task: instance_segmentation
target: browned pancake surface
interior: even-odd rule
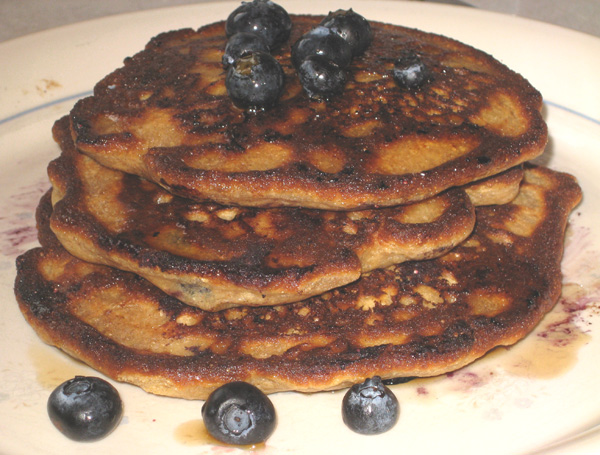
[[[372,22],[375,40],[363,56],[353,59],[344,93],[328,102],[310,101],[303,92],[290,61],[289,47],[300,35],[316,25],[321,17],[291,16],[294,24],[290,41],[274,52],[286,72],[286,89],[278,105],[263,112],[248,113],[234,107],[226,92],[221,57],[226,41],[223,23],[212,24],[197,30],[183,30],[165,33],[153,38],[144,50],[126,61],[124,65],[97,84],[93,95],[79,102],[71,112],[72,131],[78,148],[107,166],[143,176],[168,188],[171,192],[195,199],[247,206],[295,206],[339,210],[395,205],[425,199],[447,188],[491,176],[537,156],[543,151],[547,138],[546,126],[540,114],[542,96],[525,80],[483,52],[444,37],[402,27]],[[431,80],[415,90],[399,89],[390,74],[395,59],[406,50],[420,54],[431,72]]]
[[[354,281],[364,272],[402,262],[440,256],[464,240],[472,231],[475,221],[474,207],[463,190],[453,189],[422,202],[389,208],[347,212],[289,208],[250,208],[221,206],[213,203],[199,203],[173,196],[160,187],[137,177],[107,168],[75,150],[68,131],[68,119],[63,119],[55,124],[54,134],[63,151],[61,156],[50,164],[48,171],[53,187],[54,212],[51,219],[51,227],[65,248],[74,255],[89,262],[109,265],[142,275],[167,293],[186,303],[211,311],[242,305],[270,305],[302,300]],[[506,184],[501,181],[498,185],[501,193]],[[482,192],[473,186],[471,194]]]
[[[15,289],[20,308],[31,325],[46,342],[57,346],[113,378],[136,384],[153,393],[190,398],[203,398],[216,387],[228,381],[246,380],[269,392],[285,390],[314,391],[341,388],[377,374],[385,378],[436,375],[459,368],[498,345],[512,344],[526,335],[553,306],[561,291],[560,265],[567,216],[580,199],[581,191],[572,177],[542,168],[529,168],[518,197],[508,205],[477,208],[478,221],[474,232],[466,242],[439,259],[407,263],[370,273],[351,285],[303,302],[267,308],[235,308],[213,314],[181,304],[138,276],[76,260],[45,236],[50,232],[44,226],[49,209],[39,206],[41,247],[19,257]]]

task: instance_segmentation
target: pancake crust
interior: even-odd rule
[[[49,209],[47,197],[38,210],[41,248],[33,249],[18,258],[15,291],[22,313],[40,337],[116,380],[131,382],[153,393],[186,398],[204,398],[216,387],[228,381],[243,380],[257,385],[266,392],[289,390],[308,392],[345,387],[377,374],[385,378],[437,375],[460,368],[499,345],[509,345],[524,337],[556,303],[561,291],[560,265],[567,217],[582,196],[574,177],[539,167],[527,167],[519,195],[510,204],[477,208],[477,226],[467,241],[439,259],[406,263],[369,273],[355,283],[299,303],[271,307],[230,309],[212,314],[180,303],[137,275],[79,261],[59,246],[47,227]]]
[[[78,102],[70,113],[72,133],[77,147],[106,166],[141,176],[166,187],[170,192],[196,200],[246,206],[295,206],[332,210],[347,210],[396,205],[426,199],[448,188],[492,176],[542,154],[547,139],[547,129],[541,115],[542,97],[526,80],[485,53],[445,37],[393,25],[371,22],[375,39],[365,54],[353,60],[344,93],[327,102],[310,101],[301,87],[290,61],[290,45],[303,33],[316,25],[322,17],[292,15],[293,26],[291,40],[273,53],[286,71],[285,92],[276,106],[261,112],[245,112],[235,107],[226,92],[221,58],[226,41],[223,21],[194,30],[188,29],[159,34],[148,43],[146,48],[96,85],[93,95]],[[429,81],[415,90],[399,89],[391,76],[392,65],[404,50],[419,53],[432,74]]]
[[[474,207],[462,189],[452,189],[421,202],[389,208],[347,212],[289,208],[250,208],[221,206],[213,203],[195,203],[173,196],[161,187],[133,176],[109,169],[75,150],[68,129],[68,119],[63,118],[53,127],[54,136],[64,152],[49,165],[48,172],[53,188],[52,198],[55,209],[51,219],[51,227],[63,245],[71,254],[85,261],[112,266],[141,275],[169,294],[188,304],[211,311],[242,305],[252,306],[282,304],[305,299],[354,281],[364,272],[409,260],[421,260],[440,256],[464,240],[471,232],[475,223]],[[478,194],[477,187],[472,187],[471,194]],[[505,183],[499,182],[500,193]]]

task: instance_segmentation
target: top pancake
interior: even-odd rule
[[[249,113],[235,107],[226,93],[221,57],[226,43],[223,21],[194,30],[188,29],[164,33],[152,39],[144,49],[95,86],[94,95],[77,102],[71,113],[71,129],[77,148],[106,166],[141,176],[165,186],[170,192],[197,200],[247,206],[296,206],[334,210],[347,210],[402,204],[427,198],[449,188],[491,176],[535,157],[543,152],[548,132],[540,113],[542,97],[526,80],[485,53],[445,37],[393,25],[371,22],[374,40],[365,54],[352,60],[344,93],[327,102],[311,101],[303,91],[290,60],[290,47],[298,37],[319,23],[321,17],[292,15],[293,27],[289,42],[272,52],[286,72],[285,93],[272,109]],[[405,49],[419,54],[432,74],[430,80],[415,90],[400,89],[390,75],[394,62]]]

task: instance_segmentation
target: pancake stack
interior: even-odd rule
[[[289,390],[311,392],[344,388],[378,374],[384,379],[445,374],[472,362],[496,346],[512,344],[525,336],[554,305],[561,291],[560,264],[567,218],[582,196],[574,177],[528,163],[543,153],[548,133],[541,114],[542,97],[526,80],[485,53],[445,37],[393,25],[371,22],[373,41],[366,53],[353,59],[344,93],[326,101],[308,98],[291,64],[290,45],[321,21],[322,17],[291,15],[293,30],[288,42],[272,51],[286,73],[285,90],[278,103],[267,110],[247,111],[236,107],[228,96],[221,60],[227,39],[223,22],[161,34],[95,86],[93,95],[81,100],[52,129],[62,154],[47,167],[52,189],[42,198],[37,213],[40,246],[19,257],[15,293],[24,316],[41,338],[116,380],[130,382],[157,394],[201,400],[221,384],[236,380],[251,382],[267,393]],[[408,50],[421,56],[431,75],[423,85],[409,89],[399,87],[390,75],[396,56]]]

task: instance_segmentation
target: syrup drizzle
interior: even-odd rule
[[[547,380],[559,377],[573,368],[577,363],[580,349],[593,341],[590,328],[600,313],[600,275],[596,272],[598,252],[592,243],[594,238],[588,227],[571,224],[567,230],[565,254],[562,265],[565,281],[560,299],[554,309],[543,319],[535,330],[522,340],[510,347],[497,347],[473,365],[440,377],[418,379],[411,382],[415,395],[422,401],[437,397],[438,387],[442,387],[444,391],[469,392],[484,386],[500,375],[507,374],[513,377],[540,380]],[[579,282],[580,278],[585,278],[585,285]]]
[[[56,349],[37,343],[30,346],[28,353],[29,359],[35,368],[37,381],[40,386],[47,390],[52,390],[65,381],[73,378],[78,375],[85,375],[89,374],[89,367],[78,361],[59,352],[52,352]]]
[[[175,431],[175,439],[184,446],[192,446],[211,445],[216,447],[214,453],[231,453],[233,449],[238,449],[246,452],[253,453],[256,451],[263,453],[266,446],[265,443],[246,445],[239,445],[241,446],[227,444],[220,441],[211,436],[201,420],[190,420],[177,427]]]
[[[577,323],[581,318],[581,313],[588,306],[579,302],[588,295],[581,286],[574,284],[564,285],[562,297],[556,309],[546,316],[541,325],[533,334],[510,348],[506,360],[502,365],[505,370],[514,375],[540,379],[548,379],[560,376],[571,369],[577,362],[579,350],[591,341],[591,335]]]

